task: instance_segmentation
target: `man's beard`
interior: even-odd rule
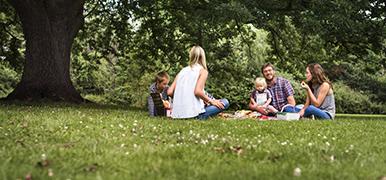
[[[274,83],[275,79],[275,75],[272,75],[272,78],[270,80],[266,79],[266,82],[268,86],[272,85]]]

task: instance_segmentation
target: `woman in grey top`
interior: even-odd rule
[[[327,78],[321,65],[316,63],[311,64],[307,65],[306,72],[306,82],[303,81],[301,84],[302,88],[306,90],[307,98],[304,107],[299,111],[300,116],[305,117],[309,117],[313,114],[316,118],[325,119],[333,119],[335,115],[335,103],[332,84]]]

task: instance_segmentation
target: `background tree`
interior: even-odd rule
[[[280,73],[291,81],[296,90],[297,103],[302,103],[304,94],[298,87],[298,82],[304,78],[304,69],[308,63],[317,62],[322,64],[334,84],[339,112],[386,113],[386,97],[385,52],[386,48],[385,31],[385,3],[377,0],[363,1],[356,3],[347,0],[339,1],[289,0],[264,0],[260,1],[246,0],[239,1],[201,0],[173,0],[157,1],[153,0],[111,1],[86,1],[84,8],[85,24],[81,29],[74,42],[72,50],[71,77],[76,88],[87,98],[106,103],[127,103],[135,106],[144,107],[148,86],[151,82],[155,73],[165,69],[173,78],[182,67],[187,65],[189,48],[196,43],[203,46],[207,53],[210,75],[207,86],[208,90],[216,96],[230,98],[232,108],[246,108],[249,93],[252,89],[253,79],[261,74],[260,67],[263,62],[274,62]],[[3,89],[13,87],[24,61],[17,57],[23,57],[23,41],[18,20],[8,3],[1,7],[2,26],[21,40],[13,40],[10,34],[2,30],[0,39],[3,45],[1,55],[3,72],[13,71],[17,75],[5,77]],[[346,107],[358,107],[358,104],[365,104],[358,109]]]
[[[59,100],[75,102],[81,102],[83,99],[73,86],[70,79],[70,73],[69,69],[70,65],[71,46],[76,35],[83,22],[83,7],[84,1],[73,1],[45,0],[38,1],[30,0],[24,1],[14,0],[10,0],[10,4],[14,7],[21,21],[24,37],[26,41],[25,63],[21,80],[12,93],[7,96],[7,100],[38,100],[44,98],[55,100]]]

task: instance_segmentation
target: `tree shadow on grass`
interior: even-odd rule
[[[83,109],[87,109],[108,110],[117,110],[138,111],[145,111],[145,108],[136,107],[132,106],[129,104],[106,104],[91,102],[77,104],[75,103],[60,102],[56,102],[49,100],[43,100],[31,102],[25,101],[2,101],[1,99],[0,103],[0,107],[3,106],[27,107],[52,108],[70,108],[68,107]]]

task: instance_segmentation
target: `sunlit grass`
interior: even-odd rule
[[[354,116],[339,115],[335,121],[277,121],[263,122],[250,119],[244,120],[225,120],[217,118],[208,121],[186,120],[172,120],[165,118],[149,118],[144,110],[115,106],[82,105],[78,106],[61,104],[39,106],[21,105],[0,105],[0,179],[22,179],[31,175],[33,179],[145,179],[293,179],[376,179],[386,175],[386,118],[382,116]]]

